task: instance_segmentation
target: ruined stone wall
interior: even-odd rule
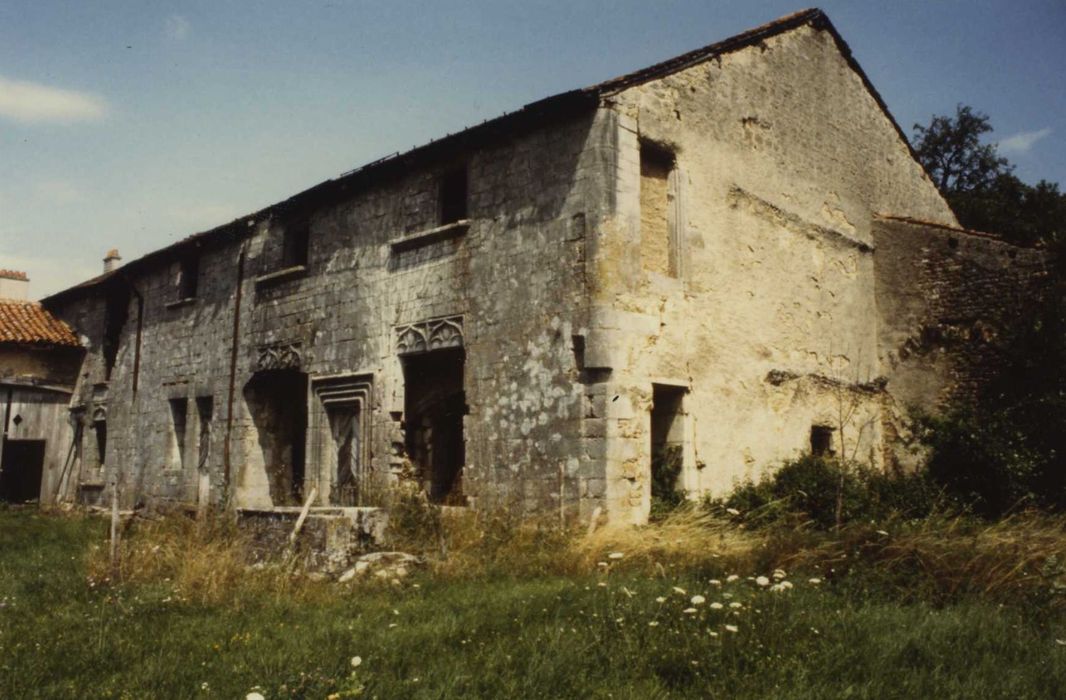
[[[887,383],[884,431],[892,438],[886,446],[886,462],[898,468],[913,468],[916,458],[908,449],[908,416],[914,408],[933,413],[950,402],[971,400],[1002,364],[1004,343],[1009,340],[1012,324],[1038,301],[1046,276],[1045,253],[1039,249],[1018,247],[985,235],[912,221],[878,218],[874,227],[876,285],[880,360]]]
[[[602,496],[602,477],[581,456],[579,367],[573,341],[586,324],[585,251],[588,232],[606,211],[602,147],[604,128],[593,116],[504,141],[468,154],[468,224],[439,233],[437,177],[457,161],[430,166],[303,212],[309,225],[309,257],[303,269],[282,270],[281,249],[286,228],[300,224],[283,212],[250,223],[245,234],[201,252],[196,298],[181,300],[179,258],[154,263],[130,278],[134,290],[111,379],[104,384],[102,290],[86,298],[56,302],[54,312],[92,340],[77,400],[89,411],[106,404],[108,426],[107,469],[122,479],[123,501],[202,501],[205,488],[195,466],[198,399],[212,398],[213,414],[208,499],[215,504],[221,499],[227,434],[233,489],[239,507],[258,508],[273,506],[258,433],[243,390],[258,369],[285,365],[310,375],[307,402],[314,417],[319,379],[356,375],[370,383],[367,414],[372,469],[383,488],[391,488],[402,465],[404,385],[400,354],[401,333],[446,321],[450,333],[460,329],[465,354],[466,458],[463,491],[475,502],[542,507]],[[175,439],[171,401],[187,400],[185,463],[175,463]],[[305,487],[317,486],[319,503],[328,500],[330,471],[309,460]],[[234,337],[237,349],[231,419],[230,363]],[[319,455],[314,425],[307,437],[307,455]]]
[[[646,516],[649,500],[649,414],[653,383],[689,387],[683,405],[687,440],[681,486],[691,493],[724,492],[740,479],[757,477],[762,469],[809,450],[811,425],[834,427],[838,453],[879,464],[881,454],[878,345],[871,222],[874,212],[902,212],[951,225],[956,220],[899,135],[826,32],[804,27],[618,94],[605,107],[617,115],[616,208],[602,231],[594,263],[596,286],[589,342],[590,362],[612,371],[603,385],[609,503],[613,513],[639,521]],[[643,269],[640,260],[639,153],[642,140],[673,151],[676,158],[677,275],[663,275]]]

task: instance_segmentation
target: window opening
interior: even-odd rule
[[[653,384],[653,401],[651,413],[651,468],[653,508],[656,503],[668,506],[680,504],[684,499],[681,480],[684,456],[684,443],[685,439],[683,401],[687,389],[679,386]]]
[[[405,437],[407,454],[416,467],[431,502],[452,505],[465,505],[462,487],[462,470],[465,460],[463,421],[466,412],[465,395],[463,388],[464,354],[462,348],[449,348],[402,357],[405,383]]]
[[[199,267],[199,257],[195,255],[189,255],[181,260],[179,275],[179,300],[196,298],[198,291]]]
[[[171,423],[169,454],[169,467],[174,470],[184,469],[185,460],[188,402],[185,398],[169,399]]]
[[[832,427],[821,425],[815,425],[811,427],[810,436],[810,448],[812,456],[827,457],[832,457],[835,453],[833,446],[833,435],[834,431]]]
[[[446,225],[468,218],[468,183],[467,168],[464,166],[447,172],[442,175],[439,184],[439,203],[440,225]]]

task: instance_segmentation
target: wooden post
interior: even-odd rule
[[[119,547],[120,529],[118,481],[117,478],[112,485],[112,500],[110,534],[110,563],[112,580],[117,581],[119,573]]]
[[[293,531],[290,536],[290,547],[294,547],[299,533],[309,512],[309,510],[317,495],[317,487],[312,487],[295,525]]]

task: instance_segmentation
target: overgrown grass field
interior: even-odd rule
[[[1058,590],[1062,523],[1015,523],[1024,540],[1045,542],[1038,556],[1000,530],[957,528],[934,537],[923,524],[924,542],[901,523],[829,535],[748,533],[727,522],[692,521],[588,538],[575,545],[546,530],[499,530],[493,522],[452,536],[450,556],[402,582],[353,585],[295,579],[276,569],[251,570],[214,551],[205,567],[203,553],[237,533],[188,523],[150,524],[130,532],[121,583],[107,580],[100,550],[106,547],[106,523],[98,518],[0,509],[0,698],[243,698],[256,691],[266,698],[636,698],[709,697],[749,698],[1052,698],[1066,695],[1066,623]],[[968,567],[964,576],[940,582],[952,569]]]

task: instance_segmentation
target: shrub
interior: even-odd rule
[[[827,529],[838,524],[838,506],[840,523],[862,520],[881,519],[893,514],[905,517],[923,517],[943,503],[942,493],[923,474],[903,475],[890,474],[845,461],[806,455],[785,463],[777,470],[758,481],[742,483],[726,498],[711,501],[709,505],[720,510],[733,510],[741,512],[745,521],[757,525],[776,523],[788,519],[808,522],[818,528]]]

